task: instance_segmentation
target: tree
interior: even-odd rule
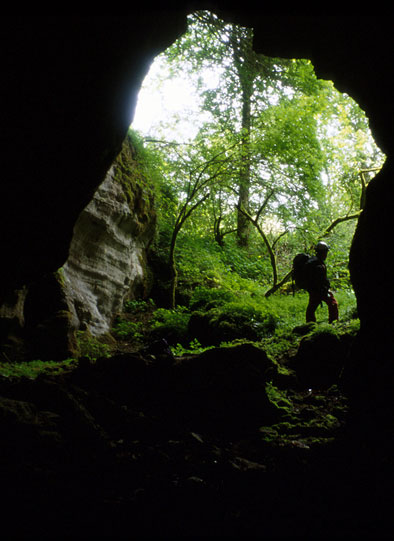
[[[317,80],[311,63],[307,60],[287,60],[268,58],[254,52],[252,46],[253,30],[225,23],[210,13],[199,12],[190,16],[189,31],[164,54],[172,74],[187,73],[194,82],[201,107],[199,116],[194,118],[198,135],[180,148],[175,160],[168,151],[164,158],[167,182],[173,186],[180,205],[174,213],[170,258],[174,255],[177,236],[192,214],[210,223],[218,244],[222,245],[227,234],[237,231],[240,246],[246,246],[252,230],[257,232],[271,265],[272,275],[269,292],[276,290],[287,276],[291,253],[289,247],[292,243],[308,247],[320,238],[331,234],[359,217],[369,174],[365,172],[379,166],[383,160],[369,133],[365,115],[349,97],[338,93],[330,82]],[[209,179],[216,157],[221,157],[220,174]],[[274,221],[279,231],[271,235],[267,226],[269,221]],[[219,75],[220,80],[211,85],[208,74]],[[176,287],[175,259],[173,259],[173,281]],[[350,244],[351,229],[349,229],[344,243]],[[198,179],[196,192],[191,188]]]
[[[266,292],[265,296],[268,297],[283,285],[289,278],[291,274],[290,270],[279,282],[277,264],[275,252],[275,246],[282,236],[286,234],[289,231],[282,231],[272,243],[270,241],[268,236],[264,231],[259,221],[262,214],[269,201],[270,197],[273,195],[273,191],[272,191],[258,210],[255,217],[253,217],[241,207],[239,209],[248,221],[255,227],[263,241],[268,252],[272,271],[272,284],[270,289]]]
[[[198,79],[198,86],[202,100],[202,109],[212,120],[210,124],[211,134],[224,135],[239,140],[239,152],[237,160],[237,168],[236,191],[238,199],[237,204],[237,235],[240,246],[246,246],[248,242],[248,221],[241,209],[249,211],[251,177],[252,139],[255,135],[254,121],[260,114],[260,109],[269,107],[273,95],[285,91],[284,83],[299,86],[301,81],[304,88],[308,80],[309,89],[313,86],[310,81],[312,70],[305,70],[303,62],[302,78],[292,61],[267,57],[253,51],[253,29],[226,23],[210,12],[201,11],[190,15],[188,33],[166,53],[175,73],[180,65],[194,75],[214,65],[216,69],[220,69],[220,83],[214,88],[204,86],[203,76]],[[208,122],[205,129],[208,133]]]
[[[179,145],[160,142],[166,147],[165,157],[166,169],[165,179],[166,183],[171,182],[177,187],[177,204],[175,210],[168,250],[168,267],[170,280],[169,295],[169,308],[175,308],[176,302],[177,275],[176,262],[176,244],[178,236],[186,222],[197,209],[203,205],[210,195],[210,189],[220,182],[231,155],[231,149],[219,149],[208,146],[204,140],[194,145]],[[151,140],[151,144],[159,142]]]

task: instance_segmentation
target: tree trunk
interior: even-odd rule
[[[243,209],[247,212],[249,212],[250,178],[250,150],[249,146],[250,140],[250,96],[244,91],[242,94],[243,99],[242,116],[242,128],[241,151],[241,155],[239,179],[239,192],[238,207]],[[238,211],[237,220],[237,228],[238,244],[241,246],[247,246],[249,239],[249,221],[242,212]]]
[[[172,236],[169,253],[168,263],[170,280],[169,281],[169,308],[174,309],[176,305],[176,298],[177,278],[177,274],[175,258],[175,248],[177,235],[179,230],[175,228]]]
[[[236,31],[234,28],[233,45],[233,56],[239,79],[241,90],[242,107],[241,126],[241,149],[239,179],[239,188],[238,209],[242,209],[249,213],[250,180],[251,169],[250,164],[250,145],[251,123],[251,100],[253,93],[253,85],[257,72],[255,67],[251,33],[241,39],[236,35]],[[249,222],[243,213],[238,210],[237,215],[237,236],[239,246],[247,246],[249,239]]]

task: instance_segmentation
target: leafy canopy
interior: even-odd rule
[[[158,238],[168,246],[176,230],[175,253],[183,269],[182,258],[188,239],[192,248],[197,237],[220,245],[223,254],[233,245],[232,267],[235,267],[237,247],[230,242],[239,225],[240,206],[254,226],[248,229],[249,243],[242,256],[262,263],[259,279],[267,285],[287,271],[295,252],[309,249],[320,237],[327,236],[332,247],[333,266],[338,268],[338,277],[347,269],[347,255],[357,218],[361,210],[366,185],[386,159],[374,143],[365,114],[350,97],[337,91],[331,82],[317,79],[311,62],[306,59],[281,59],[267,57],[253,52],[253,30],[226,23],[210,12],[202,11],[190,15],[188,31],[159,57],[158,64],[161,68],[153,78],[158,89],[169,80],[176,84],[186,79],[193,95],[186,109],[180,110],[163,120],[159,118],[142,137],[157,157],[161,172],[160,198],[159,202],[161,234]]]

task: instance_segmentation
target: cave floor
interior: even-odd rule
[[[140,378],[138,400],[126,400],[137,393],[124,380],[122,371],[98,371],[86,366],[67,375],[38,378],[33,381],[1,381],[2,415],[5,420],[0,470],[3,499],[1,510],[3,532],[21,538],[44,537],[199,537],[220,536],[315,539],[387,537],[391,534],[392,477],[386,474],[391,463],[390,446],[374,445],[359,428],[349,428],[347,399],[336,387],[324,390],[290,389],[279,397],[280,417],[264,425],[241,418],[223,423],[197,413],[171,407]]]

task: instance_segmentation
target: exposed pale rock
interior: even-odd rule
[[[73,316],[73,326],[77,329],[89,330],[94,337],[104,334],[110,329],[114,315],[120,311],[125,298],[133,298],[137,290],[141,293],[147,280],[146,251],[154,232],[154,216],[149,214],[145,207],[141,220],[141,212],[135,211],[130,201],[130,195],[125,194],[125,185],[116,178],[116,163],[110,170],[91,201],[80,215],[75,226],[68,259],[63,268],[64,287],[70,310]]]
[[[87,330],[94,338],[109,332],[114,318],[121,311],[124,300],[144,297],[149,293],[150,274],[147,264],[147,251],[155,231],[154,193],[147,178],[148,174],[141,164],[130,135],[124,142],[120,153],[87,206],[83,210],[75,224],[68,258],[63,267],[56,272],[41,276],[24,288],[4,298],[0,310],[0,336],[2,344],[0,355],[2,359],[62,359],[78,354],[78,345],[75,330]]]

